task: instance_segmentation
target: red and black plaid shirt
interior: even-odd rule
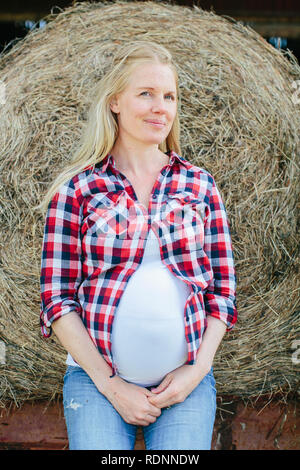
[[[208,314],[224,322],[230,331],[237,319],[236,300],[236,279],[230,231],[225,208],[213,176],[207,171],[190,163],[170,150],[168,164],[161,171],[153,187],[148,208],[139,202],[133,187],[126,177],[116,169],[113,157],[110,153],[93,169],[91,165],[63,184],[49,203],[45,222],[41,264],[41,304],[40,317],[43,336],[50,337],[52,321],[72,311],[77,312],[99,351],[116,374],[117,370],[111,351],[111,334],[115,312],[130,277],[141,264],[148,234],[151,227],[159,241],[161,261],[172,273],[192,288],[184,309],[185,332],[188,349],[187,364],[194,364],[206,325]]]

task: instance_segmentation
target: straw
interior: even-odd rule
[[[0,402],[45,399],[61,396],[66,353],[54,335],[47,340],[41,338],[39,326],[40,289],[39,284],[41,247],[44,217],[31,209],[39,202],[53,179],[71,157],[85,125],[93,87],[107,69],[113,53],[118,46],[134,39],[154,40],[168,47],[178,65],[181,99],[181,137],[182,155],[193,163],[208,170],[214,177],[225,204],[230,224],[237,276],[237,304],[239,319],[234,329],[226,335],[216,355],[214,368],[219,394],[248,398],[296,395],[299,384],[299,291],[300,287],[298,246],[299,182],[299,151],[300,105],[294,85],[300,78],[300,66],[291,51],[277,50],[251,28],[233,20],[195,7],[191,8],[159,2],[100,2],[96,3],[78,3],[46,17],[47,25],[42,29],[35,28],[8,51],[0,55],[0,77],[5,86],[5,103],[0,106],[0,339],[5,345],[5,363],[0,364]]]

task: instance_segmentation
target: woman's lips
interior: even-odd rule
[[[165,123],[159,121],[153,120],[146,120],[147,123],[156,127],[157,127],[161,128],[165,126]]]

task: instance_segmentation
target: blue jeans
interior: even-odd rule
[[[68,366],[64,379],[63,395],[64,411],[66,421],[70,450],[133,450],[136,438],[137,425],[128,424],[115,409],[108,399],[100,393],[88,375],[82,368],[74,366]],[[146,450],[210,450],[216,410],[216,396],[215,381],[212,369],[183,402],[175,404],[168,408],[161,409],[161,414],[154,423],[142,427]]]

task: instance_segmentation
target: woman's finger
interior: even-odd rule
[[[161,412],[161,409],[158,407],[154,405],[149,404],[151,405],[150,406],[149,413],[152,415],[157,417],[160,416]]]
[[[151,392],[155,393],[155,394],[163,392],[170,384],[172,380],[172,376],[171,375],[167,375],[163,380],[157,387],[153,387],[151,388]]]
[[[157,395],[152,397],[148,397],[149,402],[155,406],[158,406],[159,408],[163,408],[168,406],[171,405],[172,398],[171,398],[169,390],[166,390]]]

